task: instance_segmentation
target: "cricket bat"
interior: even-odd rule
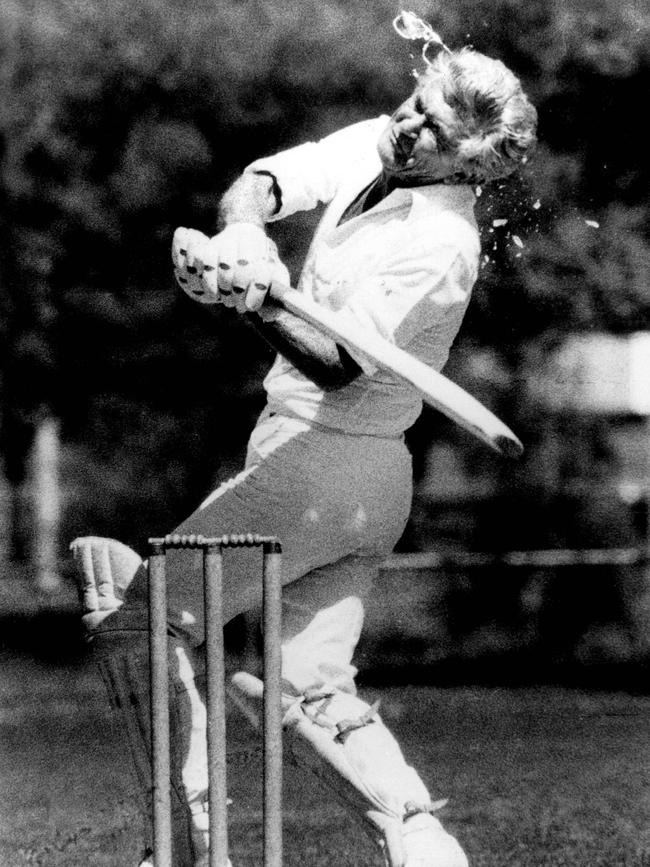
[[[270,289],[270,296],[285,309],[309,323],[340,344],[362,354],[381,368],[414,387],[426,403],[447,416],[496,451],[508,457],[519,457],[523,451],[523,444],[510,429],[488,409],[463,389],[443,375],[380,336],[369,332],[363,332],[353,327],[335,312],[316,304],[311,298],[289,287],[274,282]]]

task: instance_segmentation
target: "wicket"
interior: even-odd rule
[[[172,549],[197,549],[203,551],[203,570],[207,697],[208,800],[210,845],[209,867],[225,867],[228,862],[228,834],[226,780],[226,722],[225,659],[223,635],[223,548],[262,547],[263,551],[263,805],[264,867],[282,867],[282,788],[281,623],[281,545],[277,538],[249,534],[217,537],[171,535],[149,539],[149,615],[153,781],[153,810],[154,858],[156,867],[172,867],[172,841],[170,779],[169,685],[168,681],[166,551]]]

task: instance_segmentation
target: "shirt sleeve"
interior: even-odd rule
[[[350,293],[339,314],[355,327],[365,332],[373,332],[438,369],[442,368],[463,318],[477,274],[477,269],[472,257],[466,255],[464,250],[454,243],[447,243],[412,251],[407,258],[394,260],[378,273],[361,279],[356,290]],[[349,352],[367,375],[374,375],[378,369],[377,364],[353,351]]]
[[[342,181],[347,177],[360,160],[377,157],[376,148],[379,136],[388,121],[388,117],[382,116],[371,120],[359,122],[336,132],[316,142],[308,142],[281,152],[275,155],[257,160],[248,166],[244,171],[270,173],[276,180],[279,189],[281,202],[279,210],[271,217],[271,221],[278,220],[300,211],[313,209],[321,203],[330,203]]]

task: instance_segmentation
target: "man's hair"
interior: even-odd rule
[[[458,153],[458,182],[483,183],[509,175],[525,162],[534,149],[536,142],[537,112],[525,94],[517,77],[500,61],[489,58],[469,48],[464,48],[458,51],[440,51],[431,62],[428,71],[420,76],[416,90],[426,90],[427,82],[434,78],[442,82],[444,100],[453,112],[449,131],[448,144]]]

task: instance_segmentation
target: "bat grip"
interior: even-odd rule
[[[288,292],[292,291],[290,286],[274,280],[269,287],[269,295],[271,300],[284,307],[283,300]]]

